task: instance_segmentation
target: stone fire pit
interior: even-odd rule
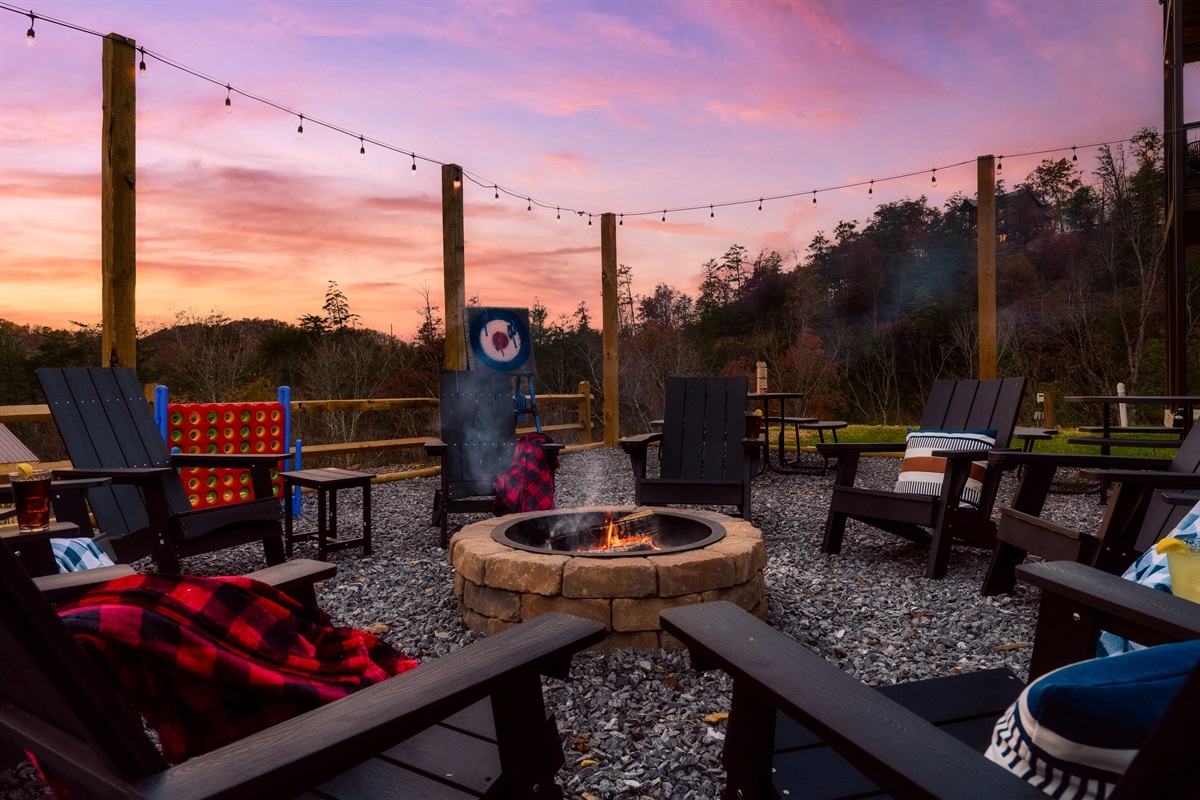
[[[455,590],[460,614],[468,628],[490,634],[548,611],[561,611],[603,622],[610,631],[600,649],[680,649],[682,644],[660,629],[659,614],[664,608],[727,599],[765,620],[767,613],[763,574],[767,556],[761,532],[746,521],[706,511],[670,509],[671,513],[689,515],[719,523],[725,530],[725,537],[702,548],[658,555],[634,554],[617,557],[596,558],[566,553],[537,553],[511,547],[492,539],[495,527],[528,514],[489,519],[466,526],[450,539],[449,558],[455,569]],[[589,507],[571,511],[633,511],[633,506],[607,508]]]

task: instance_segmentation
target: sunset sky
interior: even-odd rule
[[[442,306],[440,166],[372,146],[372,138],[421,157],[460,165],[488,186],[465,184],[466,291],[487,305],[530,306],[535,296],[557,316],[585,301],[597,319],[600,308],[599,213],[627,214],[618,230],[618,261],[633,268],[635,294],[648,294],[662,281],[695,296],[702,264],[735,244],[802,256],[813,235],[844,220],[867,220],[876,203],[926,195],[939,208],[954,191],[975,194],[975,157],[1068,148],[1064,153],[1005,158],[1001,176],[1012,186],[1046,157],[1067,156],[1079,144],[1080,167],[1093,167],[1095,149],[1083,145],[1129,138],[1141,126],[1162,127],[1162,10],[1157,0],[940,0],[930,2],[118,2],[109,0],[53,0],[33,6],[34,13],[101,33],[117,32],[222,84],[212,84],[147,56],[147,75],[138,81],[137,300],[139,325],[168,323],[178,312],[295,320],[320,311],[328,281],[336,280],[362,324],[409,338],[417,326],[422,287]],[[101,39],[38,18],[34,47],[25,46],[30,18],[0,7],[0,319],[60,326],[100,320]],[[232,114],[225,114],[226,85],[356,133],[352,138],[306,121],[304,139],[297,141],[298,116],[233,94]],[[492,183],[551,206],[527,211],[525,199],[494,199]],[[905,179],[865,187],[811,191],[921,171]],[[758,197],[806,191],[758,210]],[[581,209],[598,215],[556,217],[554,207]],[[664,224],[661,209],[705,205],[703,210],[668,214]],[[360,160],[358,134],[369,140]]]

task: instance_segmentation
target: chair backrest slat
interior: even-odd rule
[[[1006,446],[1015,426],[1025,385],[1025,378],[981,380],[936,381],[931,391],[920,427],[924,430],[972,430],[997,429],[997,445]]]

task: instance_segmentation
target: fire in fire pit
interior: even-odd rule
[[[652,555],[704,547],[723,538],[726,531],[721,524],[710,520],[665,510],[640,509],[632,512],[616,513],[597,511],[552,511],[521,515],[519,519],[501,523],[491,534],[495,540],[507,546],[538,553],[558,553],[597,557],[614,557],[630,555]]]

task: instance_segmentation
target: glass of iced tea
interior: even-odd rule
[[[30,472],[20,471],[9,474],[14,503],[20,532],[29,532],[42,531],[48,528],[50,513],[50,494],[51,474],[50,470],[34,470]]]

